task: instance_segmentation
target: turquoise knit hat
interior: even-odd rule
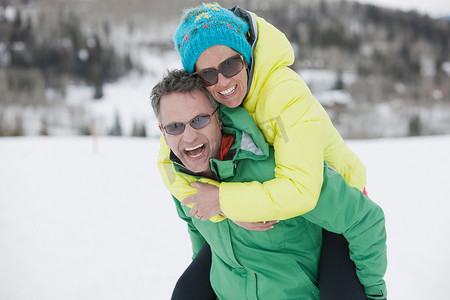
[[[206,4],[187,10],[182,20],[175,33],[174,37],[175,47],[181,57],[182,63],[185,70],[192,73],[194,70],[194,66],[198,58],[202,52],[211,47],[217,45],[224,45],[233,49],[243,55],[247,63],[250,64],[252,50],[250,45],[246,38],[247,33],[249,28],[247,23],[232,12],[223,8],[216,2],[211,4]]]

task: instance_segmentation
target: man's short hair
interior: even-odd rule
[[[160,82],[157,83],[153,88],[150,96],[152,107],[157,118],[159,122],[161,122],[160,111],[160,102],[162,97],[174,93],[189,93],[194,91],[199,90],[205,94],[210,102],[212,108],[215,109],[220,105],[213,97],[205,88],[201,79],[196,75],[187,72],[183,70],[172,70],[167,73]]]

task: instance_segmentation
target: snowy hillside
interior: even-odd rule
[[[183,222],[177,218],[172,201],[162,184],[155,166],[158,144],[157,140],[132,138],[101,138],[97,141],[85,136],[81,138],[1,138],[0,144],[0,300],[68,300],[169,299],[173,285],[191,259],[190,244]],[[450,244],[449,194],[450,136],[438,137],[350,141],[349,144],[367,166],[369,183],[367,189],[372,198],[384,208],[387,220],[389,260],[387,279],[390,300],[448,299],[446,282],[450,276],[450,258],[446,252]]]

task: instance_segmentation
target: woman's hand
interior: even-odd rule
[[[198,192],[194,195],[186,198],[181,202],[183,205],[194,204],[190,211],[190,214],[198,219],[205,221],[212,217],[222,213],[220,206],[219,195],[219,188],[213,185],[208,184],[199,182],[192,182],[191,187],[198,189]]]
[[[223,214],[220,207],[219,194],[219,188],[213,185],[208,184],[199,182],[193,182],[190,186],[199,190],[195,195],[186,198],[182,201],[182,205],[193,204],[193,206],[190,211],[190,215],[202,220],[202,221],[206,221],[211,217],[215,216],[219,214]],[[232,221],[237,225],[242,227],[247,230],[260,231],[266,231],[273,228],[274,224],[278,223],[280,221],[253,222],[251,223],[245,222]]]

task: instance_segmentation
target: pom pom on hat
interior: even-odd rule
[[[174,41],[176,50],[180,54],[183,66],[185,70],[192,73],[196,62],[201,53],[212,46],[219,45],[224,45],[229,47],[243,55],[247,63],[250,64],[252,50],[250,45],[246,38],[247,33],[249,28],[247,23],[232,12],[223,8],[218,4],[204,4],[186,11],[184,16],[174,35]]]

